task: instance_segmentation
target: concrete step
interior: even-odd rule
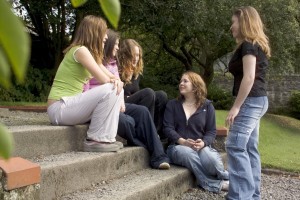
[[[9,126],[7,127],[13,135],[15,142],[15,148],[12,156],[17,156],[25,158],[28,158],[40,156],[44,156],[56,154],[63,153],[71,151],[82,151],[83,147],[83,142],[86,137],[86,134],[88,127],[87,123],[83,125],[69,126],[38,125]],[[222,135],[218,135],[213,145],[220,152],[224,151],[224,147],[225,137]],[[125,143],[127,141],[117,135],[117,140]],[[218,133],[224,132],[223,128],[218,128]]]
[[[86,135],[87,125],[67,126],[38,125],[26,125],[22,126],[9,126],[8,128],[13,135],[15,142],[15,148],[12,156],[19,156],[24,158],[28,158],[40,156],[44,156],[56,154],[63,153],[71,151],[77,151],[82,150],[83,145],[83,141]]]
[[[149,168],[149,157],[148,153],[144,148],[138,147],[126,147],[116,152],[101,153],[91,152],[71,152],[43,157],[32,158],[28,160],[41,165],[40,199],[45,200],[49,200],[56,199],[60,196],[90,187],[94,184],[126,176],[126,174]]]
[[[70,194],[60,197],[59,200],[117,200],[164,200],[173,200],[177,196],[191,188],[195,185],[195,181],[193,175],[185,168],[180,167],[172,165],[170,170],[164,170],[146,169],[136,172],[131,173],[121,178],[103,182],[98,183],[87,189],[83,190]]]
[[[195,182],[192,174],[186,168],[177,167],[172,165],[170,170],[154,170],[149,167],[149,154],[144,148],[138,147],[126,147],[116,152],[100,153],[82,152],[83,141],[86,136],[87,125],[69,126],[51,126],[44,116],[39,113],[38,124],[32,123],[32,125],[25,125],[19,126],[13,125],[20,119],[24,120],[24,117],[16,115],[13,118],[4,116],[0,121],[3,120],[14,137],[15,143],[15,148],[13,156],[18,156],[29,160],[40,165],[41,169],[41,178],[39,194],[39,199],[46,200],[58,199],[62,200],[67,199],[147,199],[173,199],[185,191],[194,186]],[[32,115],[31,121],[38,115]],[[127,142],[118,137],[116,138],[120,141]],[[15,192],[11,192],[12,197]]]
[[[8,126],[8,128],[12,134],[15,142],[14,151],[12,155],[13,157],[20,156],[18,157],[28,158],[58,154],[73,151],[83,151],[83,142],[86,137],[86,133],[88,128],[87,124],[84,125],[68,126],[37,125],[12,126]],[[118,136],[117,135],[116,139],[126,144],[126,140]]]

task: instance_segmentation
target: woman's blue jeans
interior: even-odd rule
[[[260,157],[258,150],[259,134],[259,126],[261,117],[265,114],[268,108],[268,99],[265,95],[261,97],[247,97],[233,123],[230,127],[226,143],[226,148],[228,160],[229,182],[229,189],[227,199],[233,200],[245,200],[260,199],[261,166]]]
[[[189,169],[195,176],[199,185],[203,188],[209,191],[217,193],[220,192],[223,180],[228,180],[228,172],[224,168],[221,157],[217,151],[209,146],[205,147],[199,151],[196,151],[189,147],[181,145],[170,145],[167,149],[167,153],[170,159],[171,163],[178,165],[183,166]]]

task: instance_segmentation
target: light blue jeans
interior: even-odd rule
[[[227,199],[232,200],[256,200],[260,199],[261,166],[260,157],[258,150],[259,130],[260,119],[266,112],[268,108],[268,98],[265,96],[261,97],[248,97],[241,107],[239,112],[230,128],[226,143],[226,148],[228,159],[229,183],[229,189]]]
[[[222,186],[223,180],[228,180],[228,172],[224,168],[221,157],[217,151],[209,146],[205,147],[198,152],[189,147],[181,145],[170,145],[167,149],[167,153],[170,159],[171,163],[185,167],[189,169],[195,176],[199,185],[200,186],[205,189],[212,192],[219,193]]]

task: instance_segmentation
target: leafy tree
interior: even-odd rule
[[[169,88],[171,92],[178,81],[178,77],[183,71],[192,69],[201,75],[209,85],[214,73],[213,62],[218,59],[225,63],[229,57],[224,55],[233,50],[235,43],[229,30],[231,21],[232,9],[244,5],[252,5],[260,12],[267,29],[267,33],[270,38],[272,53],[272,57],[270,61],[270,75],[274,76],[278,74],[300,72],[300,53],[300,33],[299,29],[300,7],[299,0],[280,0],[274,1],[270,0],[262,1],[254,0],[250,2],[245,0],[234,0],[230,1],[224,0],[167,0],[163,1],[151,0],[121,0],[122,14],[119,29],[123,37],[130,37],[138,40],[143,45],[145,60],[145,78],[147,86],[151,85],[155,88]],[[27,26],[32,28],[32,38],[38,38],[42,44],[41,34],[47,36],[44,43],[48,43],[42,52],[47,58],[37,55],[33,44],[31,63],[40,58],[51,68],[57,66],[61,59],[61,53],[80,20],[87,14],[105,15],[97,7],[97,1],[89,1],[81,6],[87,0],[71,1],[79,3],[80,7],[74,10],[68,1],[49,0],[41,2],[34,0],[13,0],[14,2],[19,1],[19,8],[25,9],[21,12],[26,16]],[[37,18],[41,18],[43,23],[39,23],[35,26],[30,22]],[[28,12],[21,2],[27,3]],[[103,2],[110,3],[115,2],[112,0],[108,1],[102,0]],[[43,24],[42,28],[37,28],[39,24]],[[59,31],[65,26],[65,32]]]
[[[227,53],[233,49],[234,43],[229,30],[230,24],[231,12],[234,7],[245,5],[249,5],[249,1],[243,0],[235,0],[231,1],[223,0],[192,0],[188,1],[182,0],[167,0],[163,1],[151,0],[133,0],[129,1],[121,0],[123,11],[119,28],[125,36],[134,36],[144,43],[150,38],[156,49],[146,49],[146,54],[154,53],[153,58],[157,55],[163,55],[159,51],[163,51],[169,54],[184,70],[188,70],[192,69],[199,72],[204,78],[209,83],[213,75],[213,62],[218,58]],[[87,14],[103,14],[96,6],[97,1],[89,1],[83,6],[81,6],[83,1],[71,1],[74,3],[79,2],[80,8],[74,10],[69,2],[64,0],[49,0],[40,2],[35,0],[12,0],[19,3],[19,9],[23,8],[22,12],[28,25],[36,35],[31,37],[38,39],[39,43],[43,44],[44,50],[43,56],[37,56],[35,50],[35,46],[33,46],[33,51],[32,62],[39,58],[46,63],[42,64],[50,67],[57,66],[62,57],[62,50],[75,29],[77,23]],[[250,4],[258,9],[263,18],[267,28],[267,32],[270,37],[271,41],[273,56],[271,60],[272,69],[276,69],[276,73],[291,73],[300,71],[297,64],[300,59],[298,52],[300,47],[299,26],[300,11],[299,0],[281,0],[275,1],[269,0],[263,1],[253,0]],[[113,0],[99,0],[100,2],[109,3],[113,3]],[[157,62],[164,62],[161,57]]]
[[[288,74],[300,72],[300,66],[299,64],[300,58],[300,1],[299,0],[280,0],[276,1],[263,1],[263,5],[260,7],[265,21],[266,22],[267,32],[270,39],[272,51],[271,66],[271,71],[272,75],[283,74]]]
[[[48,0],[44,1],[32,0],[13,0],[14,4],[14,9],[17,13],[24,21],[28,30],[29,30],[32,40],[32,54],[30,62],[32,65],[38,68],[46,68],[50,69],[58,65],[62,58],[62,51],[65,47],[68,41],[68,31],[73,29],[72,25],[74,24],[74,10],[70,2],[65,0]]]
[[[224,1],[206,1],[192,0],[188,1],[180,0],[154,1],[156,0],[145,1],[133,0],[129,2],[124,1],[122,5],[124,10],[126,10],[121,19],[121,28],[127,28],[122,24],[127,24],[129,29],[137,27],[143,34],[152,35],[155,43],[159,44],[158,48],[160,48],[179,61],[185,70],[197,70],[208,83],[211,79],[213,74],[212,62],[227,51],[228,47],[232,45],[232,41],[229,40],[228,30],[230,21],[224,17],[225,8]],[[222,17],[216,17],[219,15],[223,15]],[[226,51],[224,47],[226,45]]]
[[[232,1],[222,0],[215,1],[209,0],[192,0],[188,1],[180,0],[167,0],[163,1],[149,0],[135,0],[127,1],[123,0],[121,3],[123,12],[120,24],[120,29],[136,37],[144,43],[150,43],[150,41],[146,42],[149,37],[153,45],[149,45],[148,52],[152,52],[157,55],[161,55],[160,51],[162,50],[166,52],[180,63],[184,70],[194,70],[200,73],[207,83],[211,81],[213,74],[213,63],[218,58],[233,50],[235,44],[230,32],[231,18],[233,8],[245,5],[249,5],[249,1],[241,0],[236,0]],[[281,73],[297,71],[299,56],[300,33],[299,28],[299,1],[295,0],[261,1],[253,0],[250,5],[254,6],[260,13],[267,27],[267,33],[270,38],[273,55],[271,62],[271,72]],[[171,71],[174,66],[170,66],[167,71]],[[135,33],[139,31],[139,35]]]
[[[72,7],[80,7],[88,1],[86,0],[72,0],[71,2],[67,0],[47,0],[43,1],[33,0],[13,0],[15,9],[18,15],[22,17],[26,24],[26,26],[30,31],[32,42],[32,52],[31,63],[34,67],[41,68],[47,68],[51,69],[58,66],[63,57],[62,51],[67,46],[72,35],[77,25],[88,11],[81,8],[75,9]],[[120,14],[120,5],[118,0],[99,0],[100,5],[105,15],[112,19],[111,24],[116,27],[117,26]],[[99,5],[97,5],[92,9],[99,10]]]

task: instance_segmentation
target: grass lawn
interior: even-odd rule
[[[259,149],[261,156],[262,168],[270,168],[279,169],[287,171],[300,173],[300,120],[284,116],[274,115],[270,114],[266,114],[262,119],[260,125],[260,138]],[[216,113],[218,126],[224,126],[225,119],[228,111],[219,111],[219,109]]]

